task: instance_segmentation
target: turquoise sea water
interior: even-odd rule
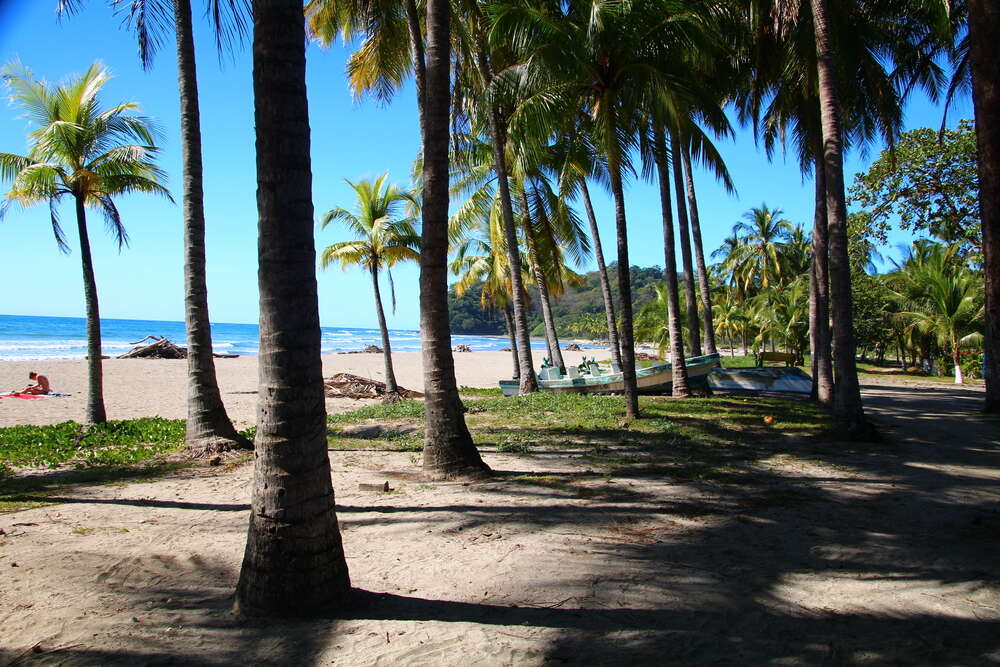
[[[0,361],[83,359],[86,354],[86,320],[81,318],[0,315]],[[102,319],[103,354],[113,357],[133,349],[132,343],[150,335],[163,336],[180,345],[186,344],[184,322],[116,319]],[[217,323],[212,325],[213,347],[217,353],[248,355],[257,355],[259,330],[257,324],[237,324]],[[326,354],[359,350],[370,344],[381,344],[379,330],[342,327],[322,327],[322,352]],[[502,336],[452,335],[452,345],[466,344],[473,350],[498,350],[509,346],[509,340]],[[393,351],[418,351],[420,347],[420,332],[413,330],[390,330],[390,339]],[[533,347],[542,349],[545,344],[533,340]]]

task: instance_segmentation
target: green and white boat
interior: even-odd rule
[[[586,370],[576,367],[567,367],[567,374],[560,374],[556,367],[545,367],[537,374],[540,390],[558,393],[624,393],[624,379],[621,371],[603,369],[594,361],[586,362],[582,365]],[[637,386],[640,393],[669,393],[672,385],[672,363],[660,361],[648,366],[636,369]],[[689,382],[701,384],[712,370],[720,366],[720,357],[718,353],[685,359]],[[519,394],[519,383],[513,380],[500,380],[499,385],[506,397]]]

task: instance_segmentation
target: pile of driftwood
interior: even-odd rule
[[[380,347],[376,345],[367,345],[363,350],[341,352],[337,354],[353,354],[376,353],[384,353],[384,350]]]
[[[345,397],[358,399],[363,398],[380,398],[386,396],[386,386],[383,382],[347,373],[338,373],[324,381],[326,396],[337,398]],[[398,387],[398,395],[403,398],[416,398],[423,397],[422,393]]]
[[[472,349],[468,345],[464,344],[459,344],[453,348],[453,352],[472,352]]]
[[[656,361],[660,359],[655,355],[643,352],[635,352],[635,361]]]
[[[583,349],[579,344],[575,343],[572,343],[562,348],[566,351],[580,351]]]
[[[179,346],[166,338],[150,335],[140,340],[129,344],[137,346],[130,351],[117,357],[119,359],[139,358],[152,359],[186,359],[188,355],[187,348]],[[213,354],[214,357],[223,358],[231,358],[239,356],[234,354]],[[141,344],[148,340],[154,341],[144,345]]]

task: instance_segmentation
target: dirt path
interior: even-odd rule
[[[711,475],[674,479],[656,473],[594,474],[582,451],[559,450],[530,457],[486,454],[499,478],[480,484],[417,484],[391,476],[414,465],[406,453],[332,452],[332,464],[342,530],[358,604],[348,618],[248,623],[229,614],[245,536],[250,468],[220,474],[186,474],[148,483],[76,489],[60,505],[0,515],[0,664],[203,664],[344,665],[729,664],[994,664],[1000,661],[1000,428],[969,419],[978,395],[962,390],[865,387],[870,412],[897,435],[878,445],[786,440],[740,448],[731,464]],[[358,483],[393,478],[394,494],[360,493]]]

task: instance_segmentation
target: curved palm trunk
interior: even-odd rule
[[[673,167],[674,184],[677,198],[676,204],[678,216],[679,237],[683,270],[682,278],[685,290],[687,322],[692,356],[701,356],[701,348],[697,302],[694,284],[691,249],[689,235],[687,210],[685,203],[685,191],[682,173],[682,162],[680,144],[675,132],[671,132],[670,144]]]
[[[620,369],[622,365],[619,338],[614,307],[598,227],[585,177],[581,182],[581,190],[592,238],[594,242],[594,254],[597,264],[608,329],[609,344],[613,361]]]
[[[423,40],[420,28],[420,20],[416,0],[405,0],[405,9],[412,56],[414,67],[414,75],[420,131],[422,141],[424,133],[424,107],[426,80],[425,58]]]
[[[702,318],[705,345],[707,354],[718,354],[715,336],[711,295],[704,255],[699,215],[689,151],[684,148],[681,154],[686,184],[688,204],[696,266],[698,274],[698,285],[703,311]]]
[[[420,259],[420,313],[425,400],[425,440],[423,458],[423,470],[435,479],[482,475],[490,472],[474,445],[464,419],[464,408],[458,394],[450,336],[447,291],[450,78],[449,18],[450,8],[447,0],[427,0],[426,83],[424,117],[422,239]]]
[[[626,414],[627,419],[638,418],[639,412],[634,343],[633,314],[630,279],[630,267],[628,250],[627,227],[620,159],[614,142],[617,134],[611,124],[609,114],[607,133],[609,143],[607,149],[608,167],[615,208],[619,295],[621,319],[621,355]]]
[[[528,255],[531,268],[539,294],[539,302],[541,310],[549,358],[553,366],[559,369],[560,374],[565,374],[566,368],[562,355],[551,309],[550,296],[546,276],[540,261],[533,236],[530,214],[530,209],[526,194],[522,187],[521,192],[522,202],[525,213],[524,223],[525,227],[525,235],[528,245]]]
[[[99,424],[107,421],[103,395],[102,342],[98,295],[86,219],[86,212],[83,198],[75,197],[75,203],[83,277],[87,321],[88,361],[88,394],[84,421],[89,424]]]
[[[810,339],[813,382],[811,396],[821,404],[832,406],[834,385],[831,354],[829,316],[828,236],[827,222],[825,163],[819,146],[815,163],[815,205],[814,224],[812,233],[813,249],[810,277]]]
[[[187,364],[188,388],[186,438],[188,450],[197,456],[235,449],[251,449],[253,444],[237,433],[225,409],[216,378],[208,305],[205,266],[205,231],[200,119],[195,55],[191,17],[190,0],[173,0],[177,47],[178,79],[180,96],[183,180],[185,318],[188,351]]]
[[[672,366],[672,396],[685,398],[690,396],[690,392],[684,354],[683,339],[679,317],[679,300],[677,274],[669,176],[667,165],[666,138],[662,129],[658,128],[654,132],[654,150],[660,194],[665,262],[664,275],[667,287],[668,332],[670,336],[670,359]]]
[[[530,332],[528,328],[523,283],[521,273],[521,262],[507,167],[504,155],[504,148],[506,141],[506,131],[495,102],[487,101],[491,144],[498,189],[511,283],[511,297],[520,367],[520,394],[530,393],[539,390],[533,368],[533,362],[530,344]],[[478,44],[477,63],[486,85],[493,80],[484,45]]]
[[[836,378],[834,390],[834,416],[839,430],[850,438],[866,438],[873,432],[864,414],[855,362],[856,346],[853,328],[852,299],[848,251],[846,206],[844,185],[841,118],[829,29],[827,0],[810,0],[813,14],[817,57],[818,85],[821,108],[827,188],[826,196],[828,216],[830,292],[833,321],[832,339]]]
[[[305,28],[301,0],[253,0],[253,72],[258,184],[260,327],[258,414],[252,505],[246,549],[236,592],[237,608],[243,612],[300,616],[323,610],[343,610],[349,605],[350,583],[337,521],[328,455],[315,260],[308,110],[305,80]]]
[[[378,273],[376,269],[372,269],[371,272],[378,319],[384,353],[385,376],[386,392],[387,397],[398,396],[398,390],[392,362],[389,335],[382,302],[378,278]]]
[[[517,349],[517,345],[514,333],[514,325],[510,307],[505,305],[503,309],[508,335],[510,340],[513,366],[513,374],[512,378],[519,381],[520,369]]]
[[[1000,29],[1000,8],[994,0],[968,0],[968,22],[977,140],[980,189],[980,213],[982,222],[985,275],[986,319],[984,371],[986,375],[985,411],[1000,414],[1000,61],[996,57],[994,44]]]

